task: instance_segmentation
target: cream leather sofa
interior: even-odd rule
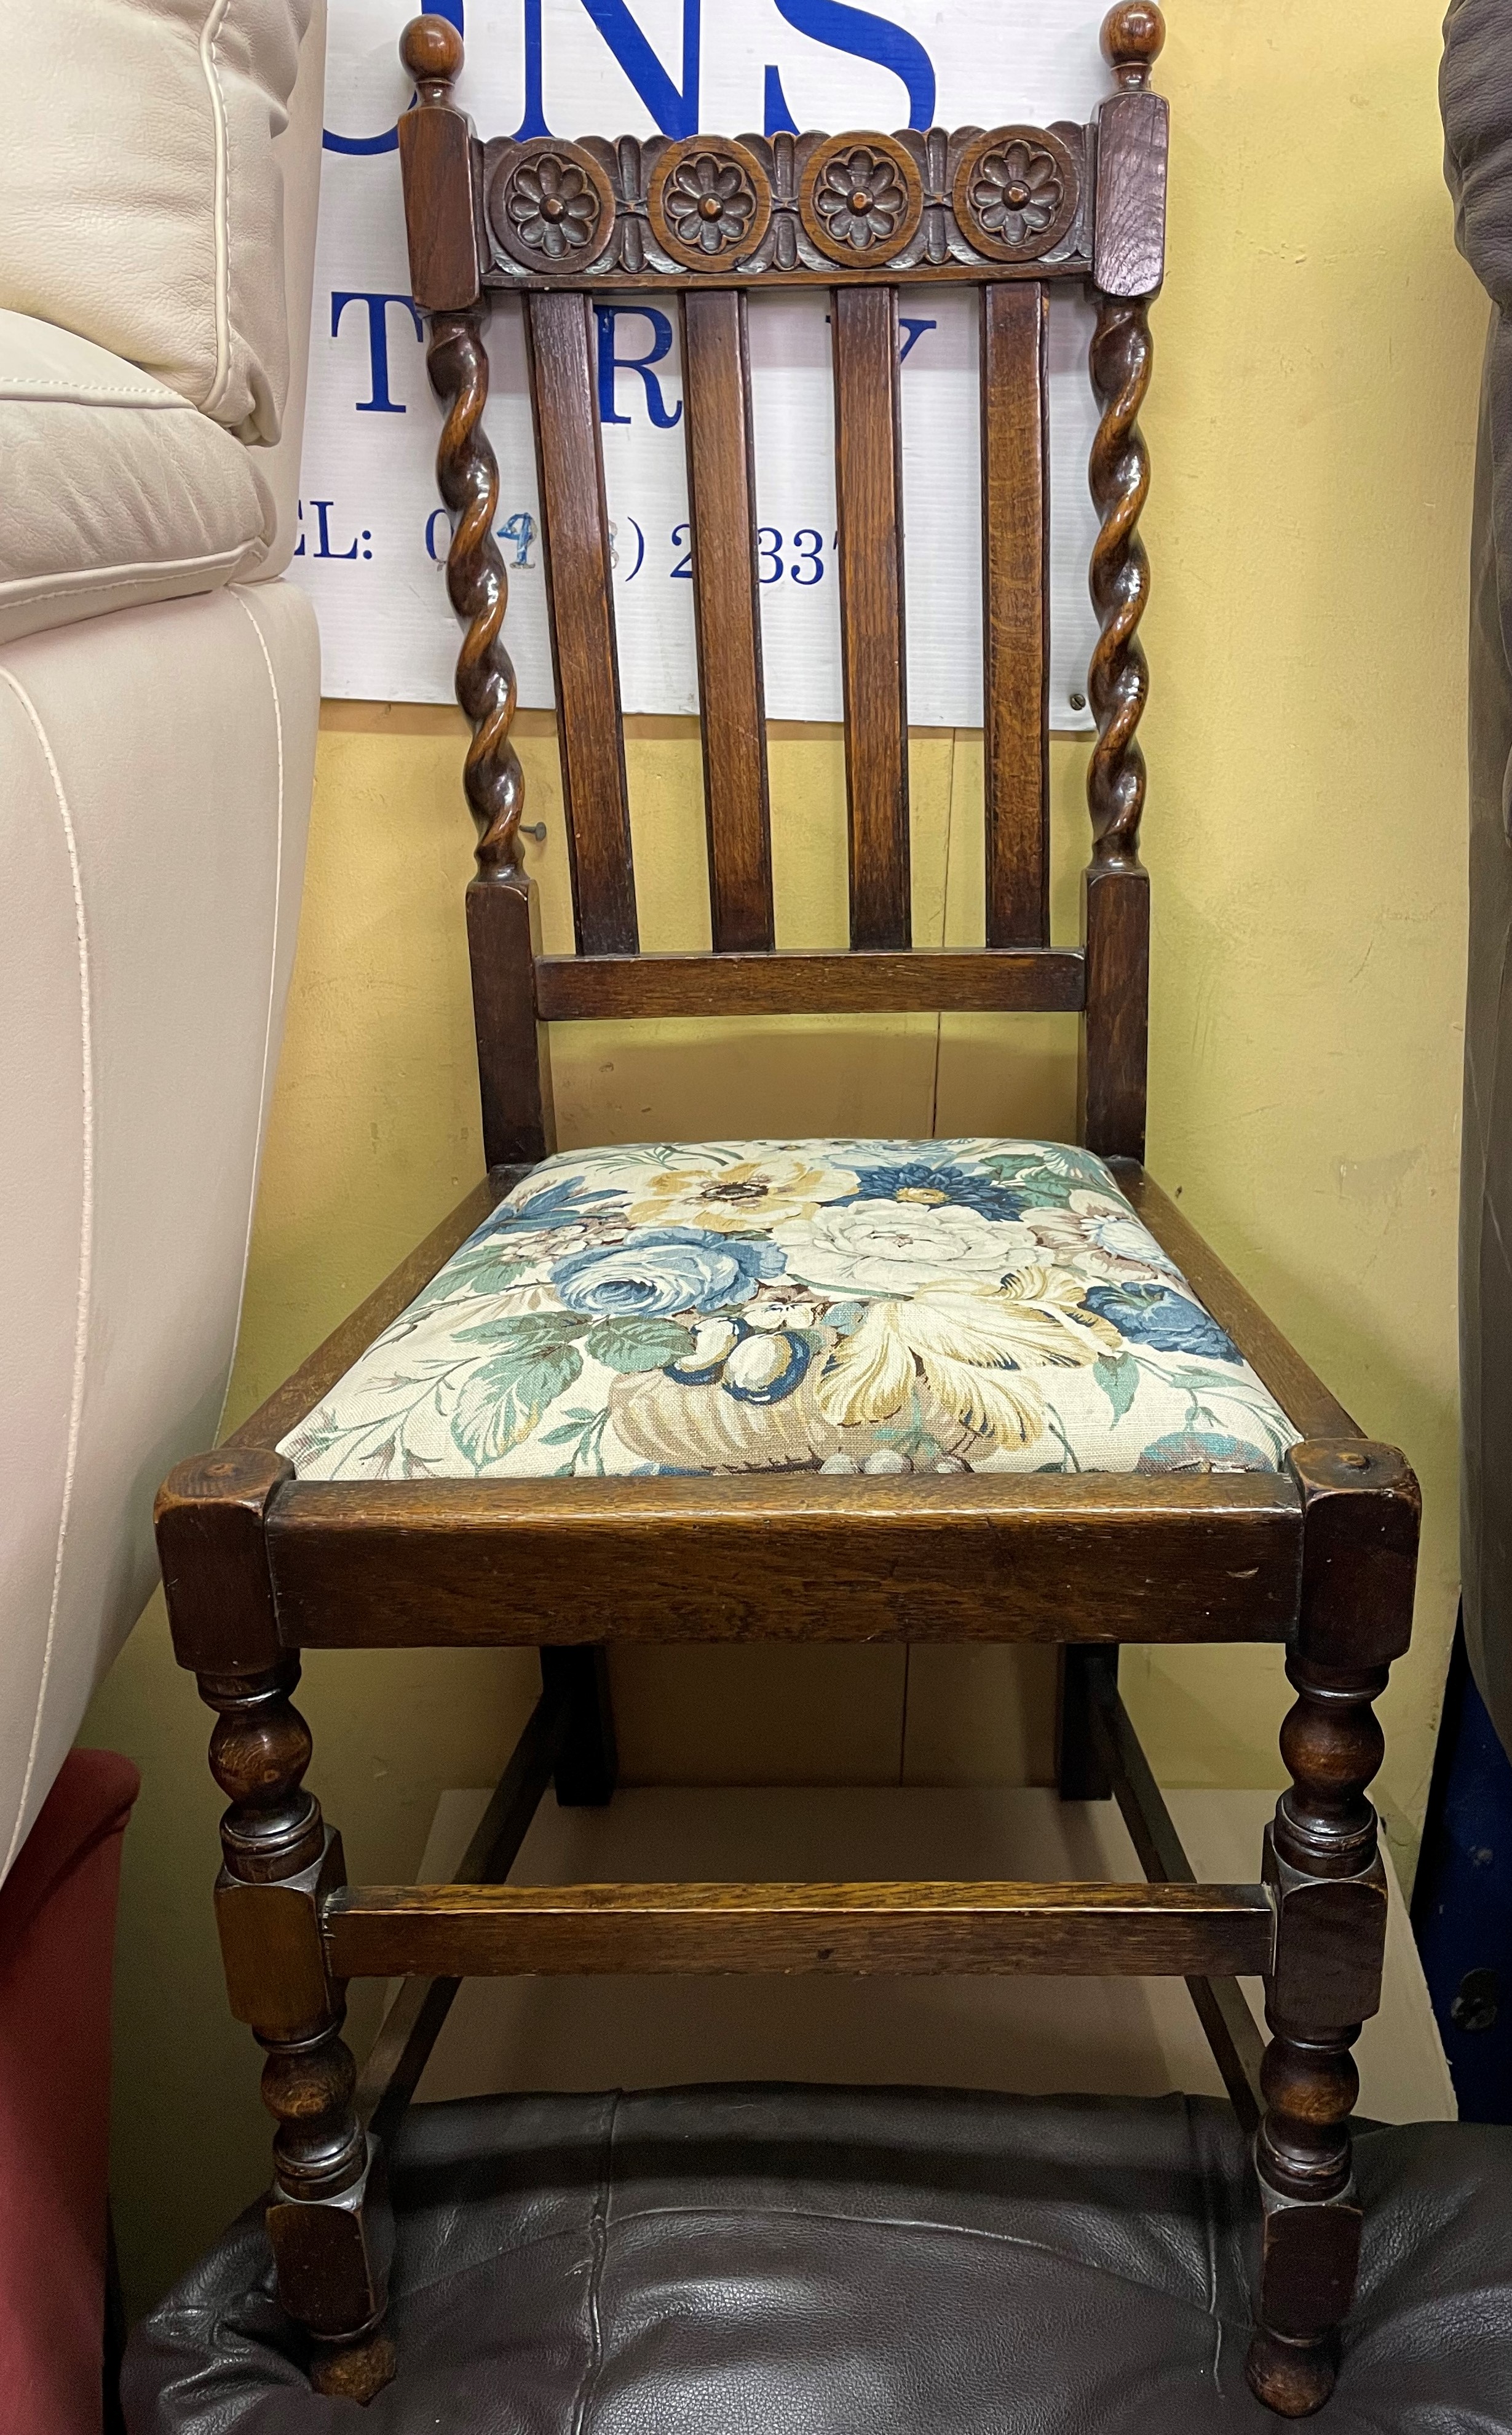
[[[215,1439],[233,1351],[254,1187],[295,940],[318,720],[319,651],[309,602],[280,576],[292,556],[320,153],[325,16],[313,0],[54,0],[41,19],[7,0],[20,41],[0,100],[0,1875],[24,1839],[75,1735],[93,1688],[152,1591],[152,1494],[173,1460]]]

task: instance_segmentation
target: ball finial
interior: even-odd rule
[[[1140,89],[1146,85],[1152,69],[1165,43],[1165,25],[1158,0],[1122,0],[1122,4],[1112,9],[1104,22],[1102,40],[1103,53],[1113,68],[1121,85],[1130,89]]]
[[[418,86],[444,87],[454,81],[463,65],[464,46],[461,35],[449,20],[435,14],[425,14],[409,21],[400,40],[400,55],[403,64]]]

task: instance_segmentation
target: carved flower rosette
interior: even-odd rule
[[[771,190],[761,164],[747,147],[727,138],[698,136],[669,146],[658,158],[648,193],[648,212],[654,242],[673,262],[694,270],[724,269],[756,251],[766,233],[771,218]]]
[[[955,216],[963,233],[976,250],[993,261],[1021,262],[1043,259],[1067,235],[1074,221],[1080,196],[1077,163],[1066,144],[1052,131],[1027,127],[1004,127],[979,136],[968,147],[958,164],[952,194]]]
[[[923,213],[923,192],[918,167],[903,146],[885,136],[851,133],[829,138],[817,146],[806,162],[799,193],[799,212],[804,231],[815,247],[828,259],[849,267],[889,261],[906,247],[918,230]]]
[[[594,158],[580,146],[554,139],[537,139],[510,147],[494,173],[488,198],[489,219],[496,240],[512,260],[525,269],[546,275],[568,276],[593,264],[608,245],[614,228],[615,203],[610,181]]]

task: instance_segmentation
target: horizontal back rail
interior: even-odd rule
[[[536,1010],[542,1021],[809,1013],[1079,1011],[1085,1000],[1084,962],[1079,951],[855,951],[828,953],[538,958],[535,965]]]
[[[1296,1626],[1299,1601],[1300,1497],[1290,1477],[1263,1474],[1175,1477],[981,1475],[834,1477],[810,1474],[674,1478],[289,1482],[268,1512],[267,1543],[280,1637],[288,1646],[534,1646],[591,1641],[1087,1642],[1284,1641]]]
[[[1127,49],[1121,21],[1113,60],[1123,91],[1099,115],[1117,112],[1115,161],[1095,170],[1095,130],[1074,123],[770,135],[542,139],[492,138],[480,149],[477,218],[484,234],[481,284],[499,292],[565,285],[615,294],[633,287],[691,290],[713,284],[774,289],[832,285],[862,289],[897,284],[1085,281],[1092,274],[1113,293],[1148,292],[1162,232],[1165,104],[1142,88],[1159,44]]]
[[[461,1975],[638,1972],[1004,1975],[1027,1970],[1084,1976],[1262,1975],[1273,1968],[1276,1914],[1265,1886],[958,1884],[680,1884],[546,1887],[404,1886],[338,1888],[324,1906],[324,1933],[332,1974],[338,1978],[413,1973]]]

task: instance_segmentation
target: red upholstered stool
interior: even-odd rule
[[[66,1761],[0,1893],[0,2424],[28,2435],[95,2435],[102,2416],[102,2357],[106,2271],[111,1985],[121,1839],[141,1783],[136,1768],[114,1753],[75,1750]]]

